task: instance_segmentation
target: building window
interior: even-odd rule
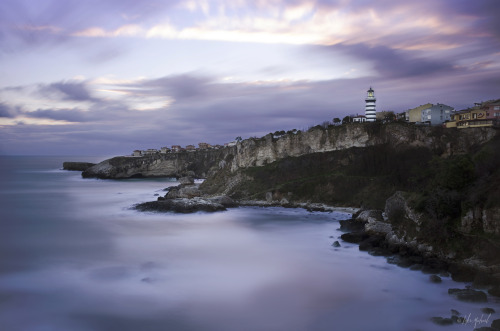
[[[500,110],[500,106],[494,106],[494,110]]]

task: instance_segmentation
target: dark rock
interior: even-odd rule
[[[496,286],[488,290],[488,293],[493,296],[500,297],[500,286]]]
[[[451,312],[453,316],[460,316],[460,312],[456,311],[458,310],[452,309],[451,308]]]
[[[237,203],[231,198],[227,196],[223,195],[224,196],[219,196],[208,198],[206,199],[212,202],[220,204],[227,208],[234,207],[238,206],[237,205]]]
[[[391,256],[387,258],[387,262],[391,264],[395,264],[403,268],[407,268],[413,265],[413,263],[408,258],[398,255],[394,255],[396,256]]]
[[[436,275],[430,275],[430,277],[429,278],[432,283],[441,283],[442,281],[441,277],[440,277]]]
[[[449,294],[454,296],[459,300],[463,301],[476,302],[487,302],[487,296],[484,292],[471,289],[449,289],[448,292]]]
[[[340,241],[337,241],[333,242],[332,246],[335,247],[340,247],[341,246],[339,242]]]
[[[487,307],[483,308],[482,307],[481,311],[486,314],[491,314],[495,313],[495,310],[491,308]]]
[[[370,236],[364,232],[352,232],[350,233],[346,233],[341,235],[342,240],[343,240],[350,243],[359,243],[365,240]]]
[[[185,176],[187,177],[180,177],[178,180],[181,185],[193,185],[194,183],[194,178],[190,176]]]
[[[63,162],[63,168],[64,170],[75,171],[85,171],[91,167],[95,165],[95,163],[83,162]]]
[[[154,201],[142,203],[135,206],[134,208],[140,211],[151,211],[166,212],[187,213],[191,213],[200,211],[209,212],[222,211],[227,209],[223,205],[206,200],[197,198],[199,199],[168,199],[161,201]]]
[[[340,225],[340,230],[342,231],[357,232],[364,231],[365,223],[366,222],[357,221],[353,219],[348,219],[350,220],[341,220],[339,221]]]
[[[497,329],[490,327],[482,327],[478,328],[476,328],[472,331],[497,331]]]
[[[373,256],[387,256],[391,254],[391,252],[384,248],[378,247],[376,247],[369,250],[368,253]]]
[[[363,251],[367,251],[376,247],[380,247],[383,241],[384,241],[384,237],[382,236],[369,236],[369,237],[361,242],[359,246],[359,250]]]
[[[412,270],[422,270],[423,266],[422,264],[414,264],[410,266],[409,269]]]
[[[496,319],[495,321],[494,319],[491,325],[491,327],[496,329],[499,330],[500,330],[500,319]]]
[[[356,221],[358,221],[369,222],[370,220],[383,222],[382,210],[365,210],[361,212],[356,216]]]
[[[473,287],[478,288],[486,288],[490,285],[494,283],[494,278],[490,275],[483,272],[477,272],[475,276],[473,282]]]
[[[473,281],[476,273],[471,267],[465,266],[458,264],[451,264],[448,270],[451,274],[454,281],[461,282],[469,282]]]
[[[153,195],[155,196],[159,196],[159,194],[157,193],[155,194]]]
[[[449,325],[453,324],[453,320],[450,318],[437,317],[433,317],[432,316],[431,321],[438,325]]]

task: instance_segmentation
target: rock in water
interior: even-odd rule
[[[453,324],[453,320],[450,318],[436,317],[432,317],[431,319],[435,324],[442,325],[449,325]]]
[[[336,241],[331,245],[334,247],[340,247],[341,246],[339,242],[340,241]]]
[[[140,211],[151,211],[166,212],[187,213],[191,213],[201,211],[208,212],[223,211],[227,209],[223,205],[205,199],[195,198],[193,199],[167,199],[159,201],[154,201],[142,203],[135,206],[134,208]]]
[[[448,292],[449,294],[454,296],[459,300],[463,301],[476,302],[487,302],[487,296],[484,292],[471,289],[449,289]]]
[[[95,163],[83,162],[63,162],[63,168],[64,170],[77,171],[85,171],[89,168],[95,165]]]
[[[442,281],[441,277],[440,277],[436,275],[430,275],[430,277],[429,278],[432,283],[441,283]]]

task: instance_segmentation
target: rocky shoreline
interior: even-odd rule
[[[425,245],[417,246],[406,245],[390,239],[394,236],[390,225],[382,212],[378,210],[364,210],[355,213],[351,219],[340,221],[340,230],[346,232],[340,237],[343,241],[359,245],[359,250],[375,256],[383,256],[387,258],[387,263],[394,264],[400,267],[422,272],[429,275],[429,281],[435,283],[442,283],[442,277],[451,277],[454,281],[470,283],[463,288],[449,288],[448,294],[461,301],[480,303],[488,303],[487,293],[492,296],[500,297],[500,279],[495,275],[488,273],[483,269],[474,267],[453,259],[444,259],[434,254]],[[436,316],[430,319],[437,325],[466,324],[471,321],[457,311],[451,308],[451,317]],[[500,319],[492,320],[491,326],[473,330],[500,330]],[[496,311],[491,308],[486,307],[481,310],[489,316]],[[331,244],[335,247],[340,246],[340,242],[336,241]]]

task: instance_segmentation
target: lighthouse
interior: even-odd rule
[[[365,107],[365,111],[366,121],[369,122],[374,122],[376,119],[376,110],[375,105],[376,99],[374,95],[374,91],[371,86],[370,88],[367,92],[367,95],[365,100],[366,104]]]

